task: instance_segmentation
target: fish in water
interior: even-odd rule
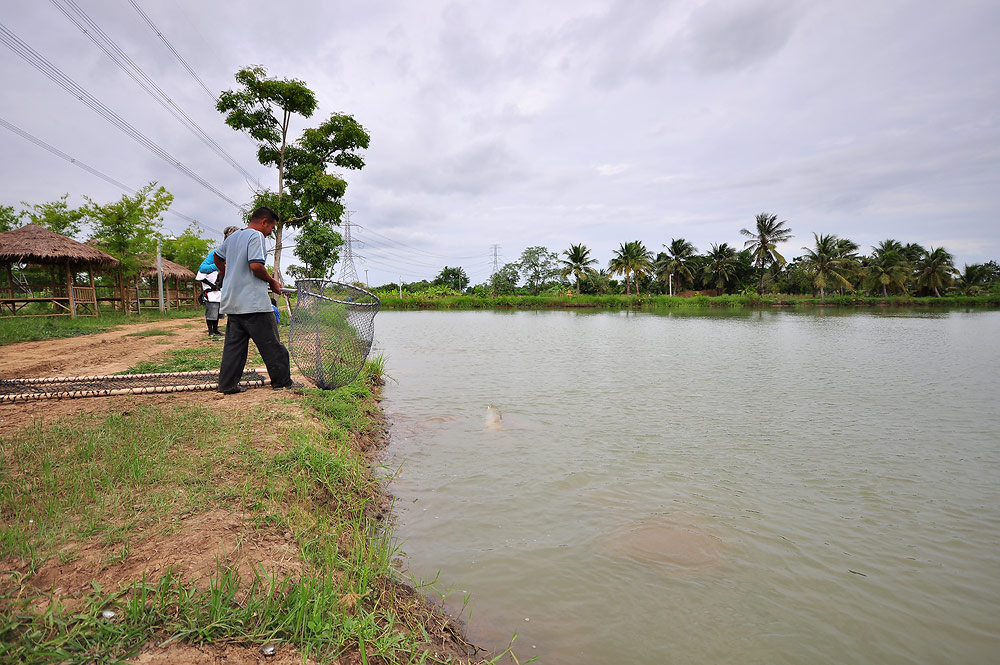
[[[484,427],[487,429],[497,430],[502,429],[502,417],[500,411],[495,408],[493,404],[489,404],[487,407],[484,423]]]

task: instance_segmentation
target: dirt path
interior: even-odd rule
[[[202,346],[222,345],[222,341],[209,340],[203,318],[193,315],[192,318],[120,326],[113,331],[70,338],[18,343],[0,347],[0,379],[114,374],[144,361],[152,360],[172,350]],[[110,410],[124,411],[134,404],[193,404],[224,399],[223,395],[208,391],[180,393],[7,402],[0,402],[0,436],[35,423],[47,424],[80,413],[97,413]],[[268,386],[225,397],[229,408],[249,408],[273,398],[275,394]],[[165,331],[171,334],[147,336],[134,335],[152,330]]]

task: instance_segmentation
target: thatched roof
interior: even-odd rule
[[[17,229],[0,234],[0,262],[20,262],[61,264],[68,261],[73,264],[86,264],[108,266],[117,265],[120,261],[96,248],[51,231],[35,224],[28,224]]]
[[[182,280],[194,280],[196,276],[190,269],[163,258],[162,261],[163,278],[178,278]],[[152,257],[147,259],[144,263],[144,267],[139,274],[144,277],[151,277],[157,275],[156,257]]]

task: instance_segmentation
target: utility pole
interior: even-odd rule
[[[347,221],[344,225],[345,230],[344,241],[345,252],[342,258],[340,280],[342,283],[353,284],[359,281],[354,263],[354,258],[352,248],[352,239],[350,217],[353,211],[345,211],[347,217]]]
[[[497,273],[499,269],[498,260],[498,251],[501,245],[497,244],[493,244],[491,247],[493,255],[493,262],[491,276]]]

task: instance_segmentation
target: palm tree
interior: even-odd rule
[[[916,264],[916,276],[918,284],[932,290],[937,298],[941,295],[939,289],[951,284],[954,276],[959,274],[957,269],[953,266],[954,260],[952,255],[942,248],[932,248],[925,253]]]
[[[894,240],[886,240],[873,247],[873,253],[867,261],[861,271],[861,276],[868,289],[872,289],[877,286],[881,288],[883,297],[888,297],[888,288],[894,286],[905,292],[906,285],[911,273],[911,268],[902,253],[902,245]]]
[[[762,212],[755,217],[756,233],[745,228],[740,230],[741,234],[751,238],[744,244],[750,250],[755,259],[755,265],[757,269],[761,273],[759,291],[763,293],[764,283],[764,269],[775,262],[784,267],[786,260],[776,251],[776,244],[787,241],[792,237],[791,229],[784,227],[786,221],[777,222],[777,215]]]
[[[652,255],[645,247],[641,241],[637,240],[621,244],[619,250],[614,250],[614,255],[609,264],[609,268],[613,274],[625,274],[626,292],[630,296],[630,276],[634,275],[637,284],[638,278],[650,272],[652,268]]]
[[[712,244],[712,249],[707,255],[708,262],[704,269],[704,275],[713,276],[718,295],[722,295],[723,291],[730,280],[734,279],[738,267],[736,250],[725,243],[720,245]]]
[[[575,245],[571,244],[570,248],[562,253],[567,258],[560,260],[563,266],[560,276],[565,277],[571,274],[576,278],[576,294],[579,295],[580,291],[580,281],[596,273],[596,270],[590,266],[597,263],[597,259],[590,258],[590,251],[586,246],[581,244]]]
[[[825,298],[825,286],[830,282],[852,289],[852,285],[845,275],[855,264],[855,260],[848,258],[841,258],[838,247],[838,239],[836,235],[818,235],[814,232],[815,248],[802,247],[807,252],[802,261],[807,265],[813,277],[813,284],[820,289],[821,298]]]
[[[982,264],[966,264],[958,279],[959,285],[959,289],[963,295],[977,295],[989,281],[990,276],[988,268]]]
[[[694,245],[681,237],[680,239],[672,239],[670,245],[663,245],[667,250],[666,261],[658,262],[655,267],[658,278],[662,280],[664,276],[669,275],[674,276],[670,284],[677,283],[676,290],[681,292],[684,278],[694,283],[694,274],[692,268],[692,259],[698,253]],[[671,288],[670,295],[675,293]]]

